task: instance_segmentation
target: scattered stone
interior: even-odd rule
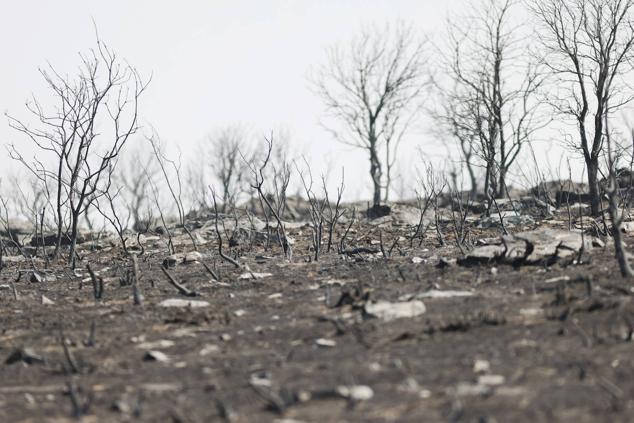
[[[255,279],[261,279],[269,277],[273,276],[272,275],[272,273],[262,273],[248,272],[241,274],[238,278],[242,280]]]
[[[283,297],[283,294],[281,293],[275,293],[271,294],[266,298],[271,299],[278,299]]]
[[[423,314],[426,312],[426,307],[422,301],[413,301],[392,303],[385,301],[379,301],[377,302],[367,302],[364,307],[364,312],[369,316],[378,318],[386,321],[390,321],[401,318],[413,318]]]
[[[336,341],[328,339],[320,338],[315,341],[316,346],[323,347],[331,348],[336,346]]]
[[[232,313],[237,317],[240,317],[245,315],[246,313],[246,311],[242,309],[238,309],[240,310],[236,310]]]
[[[270,372],[266,371],[260,371],[262,372],[257,372],[251,375],[248,382],[252,385],[262,387],[272,387],[272,380]]]
[[[393,225],[398,226],[407,226],[414,227],[419,225],[421,217],[421,211],[419,208],[410,206],[402,205],[393,205],[391,216],[393,221]],[[425,225],[431,221],[425,216],[423,225]]]
[[[179,253],[171,255],[165,258],[163,262],[163,266],[168,268],[173,267],[179,264],[191,264],[200,261],[205,257],[202,253],[195,251],[187,253]]]
[[[23,362],[27,364],[45,364],[45,359],[41,356],[36,353],[30,348],[26,347],[24,348],[19,348],[13,351],[5,360],[5,365],[10,365],[19,362]]]
[[[478,377],[478,382],[476,382],[480,385],[487,386],[497,386],[501,385],[505,383],[505,377],[501,375],[482,375]]]
[[[355,279],[328,279],[323,282],[322,285],[331,286],[335,285],[342,286],[352,283],[355,283],[359,280]]]
[[[187,264],[188,263],[192,263],[197,262],[202,260],[204,256],[199,252],[195,251],[194,252],[190,252],[186,254],[183,260],[183,263]]]
[[[17,255],[19,256],[3,256],[2,261],[5,263],[9,263],[16,264],[26,262],[26,258],[21,255]]]
[[[428,291],[417,294],[413,297],[416,299],[430,298],[435,299],[449,298],[460,297],[469,297],[474,296],[474,293],[469,291],[449,290],[439,290],[433,289]]]
[[[425,263],[427,261],[423,258],[419,257],[413,257],[412,259],[412,263],[417,264]]]
[[[0,284],[0,291],[6,291],[11,290],[11,289],[10,285],[6,284]]]
[[[567,231],[548,228],[542,228],[531,231],[526,231],[500,237],[497,244],[488,243],[485,245],[476,247],[464,258],[458,261],[462,265],[470,265],[486,263],[529,264],[551,264],[559,259],[572,256],[579,253],[582,248],[586,251],[590,251],[594,247],[600,245],[597,238],[588,235],[584,235],[578,231]]]
[[[567,275],[563,275],[565,276],[561,276],[548,279],[544,281],[544,283],[551,284],[555,283],[560,282],[570,281],[570,277]]]
[[[111,410],[123,414],[131,414],[133,410],[133,408],[131,404],[127,400],[123,399],[119,399],[114,402],[111,407]]]
[[[151,350],[146,352],[143,358],[144,361],[160,362],[165,363],[169,362],[169,358],[167,355],[160,351],[155,350]]]
[[[534,218],[529,215],[522,215],[512,211],[504,211],[499,213],[492,212],[491,216],[481,218],[478,223],[478,228],[491,228],[502,227],[502,221],[505,227],[509,228],[519,226],[530,226],[535,224]],[[502,218],[500,220],[500,214]]]
[[[211,305],[206,301],[199,300],[195,300],[179,299],[175,298],[173,299],[167,299],[159,303],[158,306],[163,307],[177,307],[198,308],[207,307]]]
[[[365,401],[369,400],[373,398],[374,394],[373,390],[368,386],[364,385],[356,385],[352,386],[338,386],[335,391],[342,397],[352,401]]]
[[[175,341],[164,339],[162,339],[157,341],[151,342],[144,342],[137,345],[136,348],[140,349],[149,350],[153,350],[159,348],[169,348],[175,345]]]
[[[492,386],[462,382],[458,384],[451,390],[453,394],[460,397],[473,396],[485,396],[490,395],[493,391],[491,387]]]
[[[478,359],[474,361],[473,371],[477,374],[489,373],[490,371],[490,362],[486,360]]]
[[[220,348],[217,345],[213,344],[207,344],[200,350],[199,355],[202,356],[207,356],[207,355],[215,353],[220,352]]]
[[[31,283],[39,283],[54,282],[56,279],[55,275],[48,275],[38,272],[35,271],[31,273],[30,280]]]
[[[55,303],[54,301],[50,299],[43,295],[41,295],[41,304],[44,305],[54,305]]]

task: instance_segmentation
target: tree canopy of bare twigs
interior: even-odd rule
[[[121,198],[120,202],[132,220],[132,230],[139,232],[146,232],[152,224],[151,218],[153,211],[149,195],[150,185],[149,180],[155,178],[159,171],[156,165],[156,161],[153,154],[146,150],[138,149],[126,152],[119,162],[114,177]]]
[[[519,155],[524,145],[532,140],[536,131],[544,127],[547,121],[540,107],[538,93],[544,82],[542,69],[528,53],[529,43],[525,29],[516,20],[522,4],[515,0],[480,0],[472,4],[467,15],[448,19],[446,45],[441,49],[442,65],[435,85],[440,99],[437,106],[432,112],[436,122],[440,123],[442,129],[457,141],[463,161],[471,179],[472,191],[476,190],[477,184],[474,167],[484,166],[484,195],[504,196],[509,170]]]
[[[8,115],[10,126],[23,135],[37,147],[38,153],[32,160],[25,158],[13,144],[9,148],[11,157],[25,165],[44,185],[54,184],[54,202],[57,236],[56,257],[59,251],[65,226],[69,227],[70,249],[69,261],[74,263],[76,243],[80,218],[97,198],[103,195],[103,187],[111,177],[114,166],[123,147],[138,130],[138,111],[139,99],[148,86],[149,81],[144,81],[137,70],[122,60],[97,37],[96,48],[80,56],[81,62],[77,76],[73,78],[61,74],[52,66],[39,70],[58,105],[46,110],[36,98],[27,103],[27,109],[33,117],[29,121]],[[65,218],[66,211],[70,216],[70,223]]]
[[[188,235],[192,243],[193,247],[197,250],[197,244],[187,224],[186,218],[187,214],[183,200],[182,160],[180,151],[177,158],[173,159],[169,157],[158,134],[154,133],[146,138],[150,145],[156,162],[163,177],[162,184],[170,195],[177,212],[179,225]],[[154,193],[155,203],[157,209],[161,207],[158,197],[158,191],[149,173],[145,175]],[[159,214],[163,215],[162,210]]]
[[[418,39],[411,27],[400,24],[392,28],[368,27],[346,45],[335,46],[328,51],[326,64],[319,68],[314,79],[316,92],[324,101],[330,121],[326,128],[341,142],[365,150],[369,156],[374,205],[387,201],[398,147],[420,106],[420,94],[426,83],[424,68],[426,57],[426,42]]]
[[[248,155],[247,150],[248,147],[247,142],[248,133],[244,127],[237,125],[232,125],[220,129],[208,137],[208,146],[205,146],[205,154],[207,157],[207,162],[213,176],[217,181],[221,189],[222,212],[225,213],[234,208],[240,196],[248,185],[246,180],[248,176],[248,169],[241,157],[241,153]]]
[[[599,215],[601,206],[601,197],[599,184],[600,174],[600,159],[603,154],[606,131],[605,124],[614,113],[633,99],[631,89],[626,89],[625,77],[632,69],[632,48],[634,44],[634,21],[632,17],[634,0],[530,0],[530,5],[542,28],[539,38],[544,56],[544,62],[552,78],[552,87],[546,99],[556,112],[574,123],[577,128],[578,138],[570,143],[573,148],[580,151],[586,165],[592,215]]]
[[[287,259],[292,261],[292,246],[287,235],[285,227],[282,219],[286,195],[286,191],[289,185],[290,177],[290,164],[285,162],[283,171],[279,172],[274,172],[274,176],[280,178],[279,182],[274,182],[275,192],[272,196],[266,194],[264,186],[266,182],[267,168],[270,163],[274,147],[273,134],[269,137],[265,137],[266,147],[265,154],[262,160],[258,163],[241,155],[244,162],[247,166],[252,176],[251,183],[251,187],[256,191],[264,212],[265,213],[269,212],[277,222],[277,233],[279,242]],[[267,221],[267,231],[268,227],[268,217],[266,217]]]

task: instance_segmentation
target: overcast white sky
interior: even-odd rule
[[[311,67],[324,61],[324,48],[355,35],[362,25],[403,20],[433,36],[440,30],[449,8],[461,8],[465,0],[184,0],[179,2],[159,0],[61,0],[23,0],[5,3],[0,18],[0,50],[4,61],[0,69],[0,111],[24,117],[24,101],[32,94],[42,94],[44,85],[37,68],[49,62],[63,71],[73,72],[78,62],[78,53],[94,46],[94,33],[91,18],[95,19],[102,39],[144,74],[153,73],[153,81],[143,102],[141,112],[144,124],[153,125],[165,141],[179,145],[186,154],[214,128],[227,124],[242,122],[263,133],[282,126],[288,129],[295,144],[320,168],[327,162],[336,167],[345,166],[348,184],[354,192],[353,198],[367,196],[368,183],[366,157],[336,142],[318,124],[323,111],[321,101],[311,91],[306,77]],[[422,146],[429,152],[445,155],[438,141],[419,127],[405,140],[403,168],[412,167],[415,147]],[[0,143],[25,141],[8,127],[5,120],[0,125]],[[0,164],[8,165],[9,158],[1,150]]]

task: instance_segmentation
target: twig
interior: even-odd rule
[[[88,263],[86,266],[91,278],[93,289],[93,293],[95,301],[101,300],[103,294],[104,286],[102,277],[97,277]]]
[[[143,300],[143,296],[140,291],[139,284],[140,273],[138,265],[138,261],[137,256],[133,254],[132,256],[133,268],[133,279],[132,283],[133,299],[133,305],[142,305]]]
[[[220,281],[218,274],[205,263],[201,261],[201,263],[206,270],[216,281]]]
[[[222,259],[228,262],[238,269],[242,267],[237,261],[230,257],[224,254],[222,246],[223,246],[222,236],[218,224],[219,216],[216,198],[215,190],[210,186],[209,188],[212,194],[213,204],[214,205],[215,223],[214,221],[216,234],[218,238],[218,252]]]
[[[161,266],[161,269],[164,274],[168,279],[171,285],[175,287],[182,295],[191,297],[199,295],[194,291],[192,291],[176,281],[174,277],[170,274],[164,266]]]
[[[69,371],[74,374],[78,374],[82,372],[80,372],[80,368],[74,356],[70,350],[68,346],[66,337],[65,337],[62,325],[60,323],[59,331],[60,337],[60,341],[62,345],[64,356],[68,365],[67,371]]]

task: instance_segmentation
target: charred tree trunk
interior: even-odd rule
[[[601,204],[600,194],[599,179],[599,164],[597,158],[592,158],[586,163],[588,170],[588,180],[591,212],[593,216],[597,216],[600,214]]]
[[[373,185],[373,206],[379,206],[381,203],[381,187],[382,167],[375,148],[371,147],[370,150],[370,173]]]

